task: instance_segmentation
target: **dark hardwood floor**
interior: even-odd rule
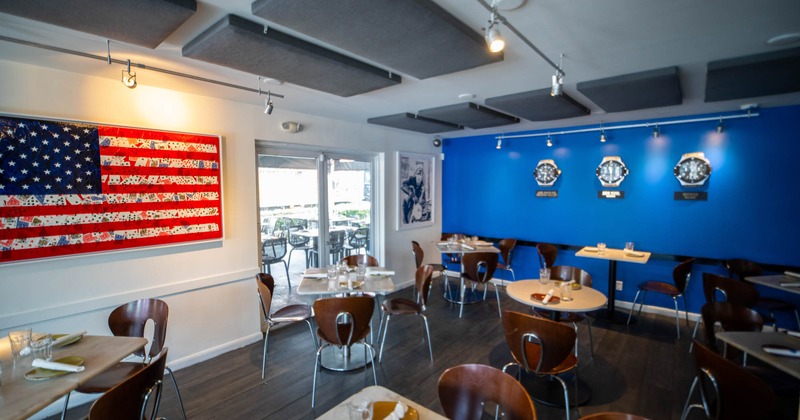
[[[176,372],[189,419],[310,419],[318,416],[363,387],[372,384],[372,375],[361,370],[345,373],[322,370],[318,378],[317,408],[310,408],[314,355],[314,351],[307,327],[302,323],[274,330],[271,334],[266,383],[262,383],[260,376],[262,342],[255,343]],[[680,340],[675,339],[674,318],[644,315],[632,326],[610,325],[600,320],[593,320],[594,358],[590,357],[589,342],[585,323],[579,326],[580,355],[579,378],[591,389],[591,399],[578,409],[581,416],[604,411],[628,412],[655,419],[679,419],[693,376],[693,357],[688,352],[691,330],[682,320]],[[467,363],[482,363],[500,368],[512,359],[505,343],[494,297],[490,295],[486,302],[466,306],[462,320],[458,318],[458,307],[442,299],[440,284],[437,280],[427,312],[431,328],[434,362],[430,362],[421,324],[416,316],[393,317],[382,364],[377,364],[378,383],[442,414],[437,394],[437,381],[442,372],[450,366]],[[159,415],[171,419],[182,418],[171,382],[166,378]],[[535,403],[539,419],[561,419],[565,417],[564,409]],[[501,289],[502,308],[526,312],[529,308],[508,298]],[[797,398],[783,401],[787,418],[797,418]],[[71,409],[68,419],[83,418],[89,409],[87,405]],[[393,294],[410,297],[412,289],[404,289]],[[379,318],[376,310],[373,327],[377,329]],[[691,419],[703,418],[696,409]],[[296,294],[290,293],[289,301],[298,298]],[[578,418],[574,409],[571,418]]]

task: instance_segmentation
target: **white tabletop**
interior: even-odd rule
[[[478,241],[477,243],[468,242],[470,243],[462,244],[458,243],[451,245],[443,241],[437,241],[433,243],[441,253],[456,254],[460,254],[484,252],[500,253],[499,249],[495,247],[491,243]]]
[[[585,312],[599,309],[605,306],[607,302],[607,297],[600,292],[592,288],[585,286],[578,290],[572,290],[571,294],[573,299],[572,301],[561,301],[555,304],[551,303],[545,305],[531,297],[532,294],[537,293],[546,294],[550,289],[554,289],[554,296],[560,297],[559,289],[556,285],[553,279],[546,285],[541,284],[537,278],[536,280],[521,280],[507,283],[506,290],[507,295],[515,300],[524,304],[543,309],[562,312]]]
[[[647,263],[651,255],[650,252],[634,250],[634,254],[629,255],[625,250],[620,249],[606,248],[601,254],[596,247],[585,247],[574,254],[577,256],[590,258],[610,260],[627,262],[643,264]]]
[[[742,351],[767,363],[796,378],[800,379],[800,358],[775,355],[768,353],[762,349],[762,345],[775,345],[784,346],[796,349],[800,349],[800,338],[795,338],[784,333],[774,332],[719,332],[715,334],[718,339]]]
[[[441,415],[382,386],[371,386],[363,389],[331,409],[316,419],[319,420],[337,420],[349,418],[348,404],[354,402],[357,404],[363,401],[373,402],[378,401],[388,401],[392,402],[401,401],[418,412],[420,420],[446,420],[446,417]]]
[[[328,271],[324,268],[309,268],[304,271],[304,275],[297,289],[297,293],[303,295],[325,295],[347,293],[357,293],[362,292],[382,294],[390,293],[395,291],[395,286],[393,281],[391,275],[374,275],[381,272],[392,273],[390,270],[380,267],[368,267],[368,272],[364,284],[357,288],[351,290],[345,285],[341,285],[338,280],[329,282],[326,276],[320,278],[314,277],[306,277],[306,274],[321,276]],[[355,281],[356,274],[352,272],[348,275]]]
[[[746,280],[756,284],[762,285],[784,291],[792,293],[800,294],[800,278],[784,275],[768,275],[766,276],[756,276],[746,277]],[[795,284],[798,286],[790,287],[785,287],[784,284]]]

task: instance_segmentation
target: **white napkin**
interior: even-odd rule
[[[788,348],[779,347],[763,346],[762,348],[765,352],[776,355],[795,357],[800,357],[800,351],[794,349]]]
[[[475,248],[467,244],[461,244],[462,248],[469,250],[475,250]]]
[[[62,345],[62,343],[64,343],[72,340],[78,337],[81,337],[87,333],[86,329],[82,331],[66,335],[57,339],[52,342],[52,346],[54,347],[58,347]]]
[[[546,295],[542,300],[542,304],[547,305],[547,304],[551,299],[553,295],[554,291],[554,289],[550,289]]]
[[[33,359],[32,365],[33,367],[46,369],[51,370],[59,371],[76,372],[82,372],[85,368],[84,366],[61,363],[48,361],[41,359]]]
[[[392,413],[385,417],[384,420],[399,420],[403,418],[408,410],[408,406],[402,403],[403,402],[398,401]]]
[[[786,333],[791,336],[793,337],[800,338],[800,332],[796,331],[786,330]]]
[[[625,253],[626,255],[636,257],[640,257],[644,256],[644,254],[640,252],[634,251],[627,251],[626,249]]]
[[[490,246],[494,245],[490,242],[482,241],[476,241],[472,243],[473,245],[481,247],[482,246]]]
[[[437,245],[440,246],[447,246],[450,244],[447,242],[438,242]]]
[[[375,276],[388,276],[395,275],[395,271],[389,270],[368,270],[368,275]]]
[[[800,282],[781,282],[780,285],[782,287],[800,287]]]
[[[303,274],[303,277],[308,278],[318,278],[316,279],[323,278],[327,278],[327,272],[324,272],[320,273],[307,273]]]
[[[798,278],[800,278],[800,273],[793,272],[789,271],[785,271],[784,274],[786,276]]]
[[[584,251],[589,252],[597,252],[598,250],[598,248],[594,247],[584,247]]]

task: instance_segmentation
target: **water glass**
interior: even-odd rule
[[[562,282],[561,287],[561,300],[565,302],[568,302],[572,300],[572,283],[568,282]]]
[[[547,268],[543,268],[538,271],[540,272],[539,279],[541,284],[545,285],[549,284],[550,276],[550,269]]]
[[[45,334],[37,337],[37,338],[32,340],[30,344],[32,353],[34,359],[41,359],[49,361],[52,359],[52,344],[53,340],[51,334]]]
[[[448,246],[450,248],[454,247],[456,243],[456,239],[455,236],[451,236],[447,238]]]
[[[16,330],[8,332],[8,335],[12,354],[15,359],[26,355],[30,351],[31,337],[31,328],[23,328],[25,329]]]
[[[367,268],[365,264],[363,263],[359,263],[356,269],[357,279],[359,281],[365,281],[366,277]]]
[[[634,242],[626,242],[625,245],[625,251],[631,252],[634,251]]]
[[[348,409],[349,413],[349,418],[352,420],[371,420],[373,417],[373,407],[371,403],[365,401],[360,403],[352,402],[347,404]]]
[[[334,265],[331,265],[327,267],[327,277],[329,281],[336,280],[338,273],[338,266]]]
[[[603,254],[606,248],[606,244],[601,242],[602,243],[598,243],[597,246],[598,252],[601,254]]]

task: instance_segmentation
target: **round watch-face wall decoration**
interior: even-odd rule
[[[605,156],[596,170],[596,174],[603,187],[618,187],[621,183],[630,172],[619,156]]]
[[[561,174],[561,170],[556,165],[552,158],[539,161],[533,173],[535,179],[539,186],[552,186]]]
[[[674,174],[682,186],[693,187],[702,186],[710,176],[712,168],[708,159],[706,159],[703,152],[697,152],[684,154],[678,163],[674,168]]]

